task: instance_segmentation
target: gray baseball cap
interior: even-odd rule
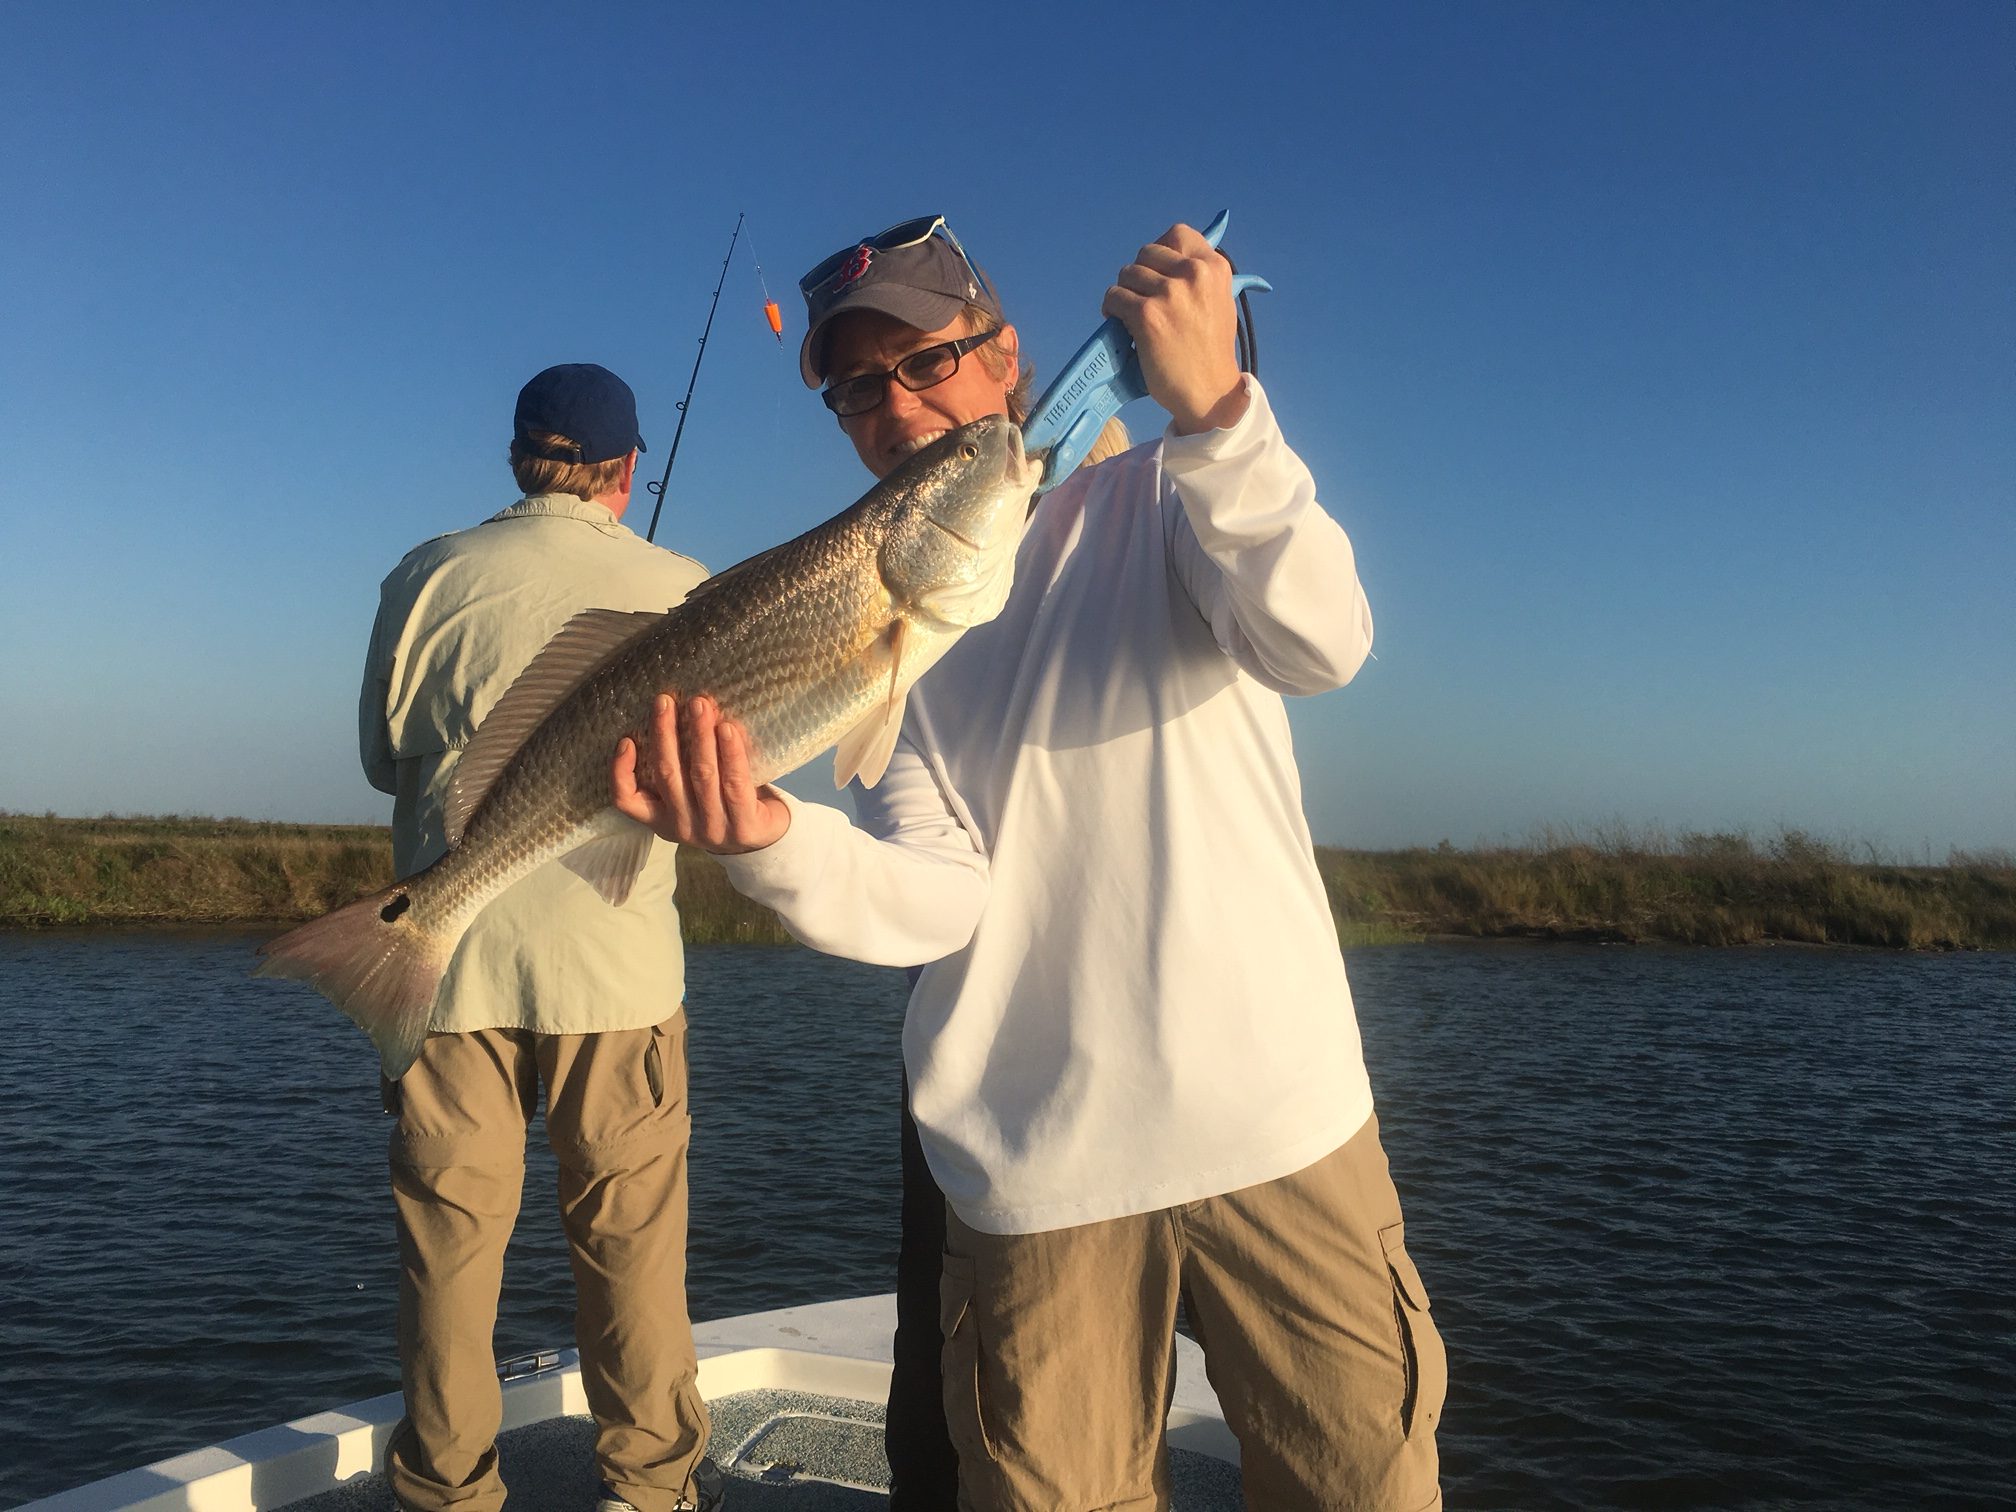
[[[854,310],[878,310],[922,331],[935,331],[949,323],[970,303],[1003,317],[998,296],[984,273],[973,264],[940,216],[926,216],[902,222],[824,258],[798,282],[807,305],[808,328],[800,350],[800,373],[807,387],[818,388],[824,375],[828,329],[833,318]]]

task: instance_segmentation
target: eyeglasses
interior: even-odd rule
[[[1003,328],[999,326],[984,332],[923,348],[904,357],[892,369],[855,375],[832,384],[821,391],[821,399],[836,416],[845,418],[867,413],[883,403],[891,376],[910,392],[922,392],[948,380],[958,370],[962,356],[992,340]]]
[[[985,288],[985,282],[942,214],[910,219],[891,226],[873,236],[836,251],[816,265],[799,280],[800,291],[809,297],[847,268],[864,248],[886,252],[921,244],[935,234],[941,235],[965,264],[976,286]]]

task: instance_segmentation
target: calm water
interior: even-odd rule
[[[1452,1509],[2016,1506],[2016,957],[1423,946],[1354,952],[1350,963],[1387,1145],[1455,1372],[1442,1444]],[[11,1052],[0,1064],[0,1506],[299,1414],[396,1388],[394,1249],[372,1058],[362,1037],[306,990],[247,980],[253,936],[0,935],[0,1014]],[[698,1317],[891,1288],[900,977],[793,951],[711,949],[691,960],[694,1150],[691,1286]],[[499,1327],[499,1355],[570,1342],[569,1281],[543,1141],[537,1133]]]

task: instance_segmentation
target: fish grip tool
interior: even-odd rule
[[[1044,456],[1043,470],[1036,492],[1038,496],[1061,483],[1076,469],[1095,442],[1102,428],[1126,403],[1148,396],[1138,354],[1122,321],[1108,317],[1072,357],[1038,400],[1023,428],[1025,453]],[[1249,291],[1271,292],[1271,283],[1255,274],[1235,274],[1231,286],[1235,300]],[[1214,249],[1219,246],[1229,222],[1229,210],[1221,210],[1201,234]]]

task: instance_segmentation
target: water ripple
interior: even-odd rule
[[[2015,1505],[2016,1301],[2009,1282],[2016,1217],[2016,957],[1437,946],[1355,951],[1350,965],[1388,1149],[1453,1366],[1441,1446],[1453,1509],[1966,1507]],[[0,936],[0,1000],[14,1053],[1,1068],[0,1352],[19,1383],[0,1408],[0,1502],[21,1498],[395,1386],[396,1267],[374,1067],[360,1036],[310,993],[247,980],[252,936],[105,933]],[[692,952],[692,1300],[701,1317],[889,1288],[893,1272],[899,976],[786,950]],[[554,1211],[552,1161],[536,1123],[496,1336],[500,1356],[569,1340],[572,1282]]]

